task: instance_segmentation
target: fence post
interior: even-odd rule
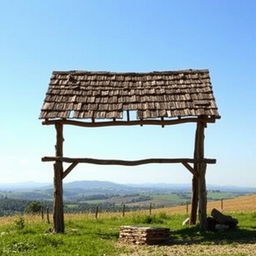
[[[47,219],[47,223],[50,224],[49,212],[49,208],[47,206],[46,211]]]
[[[95,213],[95,218],[97,219],[98,218],[98,214],[99,208],[97,205]]]
[[[123,218],[125,215],[125,204],[123,204],[122,213]]]
[[[43,221],[44,219],[44,210],[42,206],[41,208],[41,217]]]
[[[224,207],[223,206],[223,199],[221,199],[221,208],[222,212]]]
[[[189,208],[189,204],[190,203],[186,202],[186,213],[188,216]]]
[[[151,215],[152,211],[152,203],[150,203],[149,210],[149,215]]]

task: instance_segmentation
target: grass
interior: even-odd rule
[[[231,246],[242,243],[255,243],[256,239],[256,213],[238,213],[233,216],[239,219],[239,229],[226,232],[200,232],[197,226],[193,227],[185,228],[181,226],[182,221],[187,217],[185,215],[177,214],[166,214],[164,211],[150,216],[142,213],[131,213],[123,218],[115,214],[101,215],[99,220],[94,219],[93,215],[85,214],[75,214],[66,216],[66,233],[57,235],[49,232],[50,225],[41,220],[39,216],[30,216],[7,218],[0,218],[0,256],[19,255],[34,255],[38,256],[43,255],[70,255],[74,256],[113,255],[119,255],[128,249],[124,246],[117,245],[119,230],[120,225],[135,225],[158,226],[170,227],[172,234],[172,243],[183,245],[186,244],[202,244],[206,245],[217,244],[225,244]],[[223,256],[226,254],[219,254]]]

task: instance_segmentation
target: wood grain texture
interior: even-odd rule
[[[181,158],[155,158],[136,160],[124,160],[104,159],[84,158],[78,158],[60,157],[56,157],[46,156],[42,158],[42,161],[46,162],[53,161],[60,161],[70,163],[85,163],[101,165],[117,165],[132,166],[148,164],[154,164],[159,163],[157,164],[185,163],[183,162],[192,163],[203,163],[214,164],[216,163],[216,159],[201,159]]]
[[[215,122],[215,118],[180,118],[182,119],[164,120],[140,120],[120,121],[114,121],[98,122],[92,121],[94,122],[83,122],[75,120],[68,120],[64,119],[60,120],[46,120],[41,123],[44,125],[54,125],[58,123],[60,123],[64,125],[71,125],[90,128],[91,127],[97,127],[118,126],[129,126],[142,125],[140,126],[147,125],[159,125],[163,126],[168,125],[173,125],[187,123],[195,123],[200,122],[209,123],[213,123]]]
[[[64,233],[64,221],[63,202],[63,185],[62,181],[63,171],[63,162],[57,159],[56,159],[54,165],[54,193],[53,214],[53,231],[56,233]],[[63,125],[61,124],[57,124],[55,125],[56,131],[56,147],[55,145],[56,153],[56,157],[58,158],[63,156]]]
[[[137,119],[146,119],[166,117],[182,117],[208,115],[216,118],[220,118],[212,89],[209,72],[208,70],[190,70],[171,71],[140,73],[121,73],[78,71],[66,71],[68,72],[57,71],[53,72],[45,99],[41,110],[40,119],[53,119],[57,118],[78,119],[102,119],[123,118],[123,112],[129,110],[137,112]]]

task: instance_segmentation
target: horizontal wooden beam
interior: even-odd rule
[[[78,158],[58,157],[51,157],[47,156],[42,158],[42,161],[46,162],[49,161],[60,161],[70,163],[85,163],[101,165],[115,165],[134,166],[146,164],[163,164],[176,163],[180,163],[184,164],[184,162],[187,163],[202,163],[202,162],[210,164],[214,164],[216,163],[216,159],[207,159],[197,160],[189,158],[155,158],[136,160],[123,160],[103,159],[83,158]]]
[[[142,125],[140,126],[147,125],[158,125],[162,126],[169,125],[173,125],[187,123],[194,123],[198,122],[209,123],[214,123],[216,119],[214,118],[194,118],[190,117],[192,118],[185,118],[169,120],[137,120],[123,121],[119,121],[93,122],[85,122],[74,120],[59,119],[57,120],[45,120],[41,123],[44,125],[54,125],[58,123],[60,123],[64,125],[71,125],[85,127],[98,127],[119,126],[127,126]]]

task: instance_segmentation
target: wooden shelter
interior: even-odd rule
[[[204,155],[204,129],[208,123],[214,123],[216,119],[220,118],[214,98],[208,70],[191,70],[154,72],[146,73],[121,73],[78,71],[59,71],[53,72],[43,105],[41,110],[40,119],[44,119],[42,125],[54,125],[56,130],[56,156],[43,157],[41,161],[54,161],[54,232],[59,233],[64,232],[63,195],[62,181],[78,163],[87,163],[103,165],[120,165],[131,166],[154,163],[181,163],[193,174],[192,185],[193,190],[192,197],[192,206],[190,220],[191,224],[195,224],[198,209],[200,225],[202,229],[206,229],[206,206],[207,202],[205,176],[207,164],[216,164],[216,159],[207,159]],[[130,161],[83,158],[71,158],[63,156],[63,125],[74,125],[84,127],[91,127],[145,125],[159,125],[163,127],[167,125],[181,124],[184,123],[196,123],[194,158],[154,158]],[[137,111],[137,117],[133,120],[130,115],[130,111]],[[64,171],[63,162],[71,163],[69,167]]]

